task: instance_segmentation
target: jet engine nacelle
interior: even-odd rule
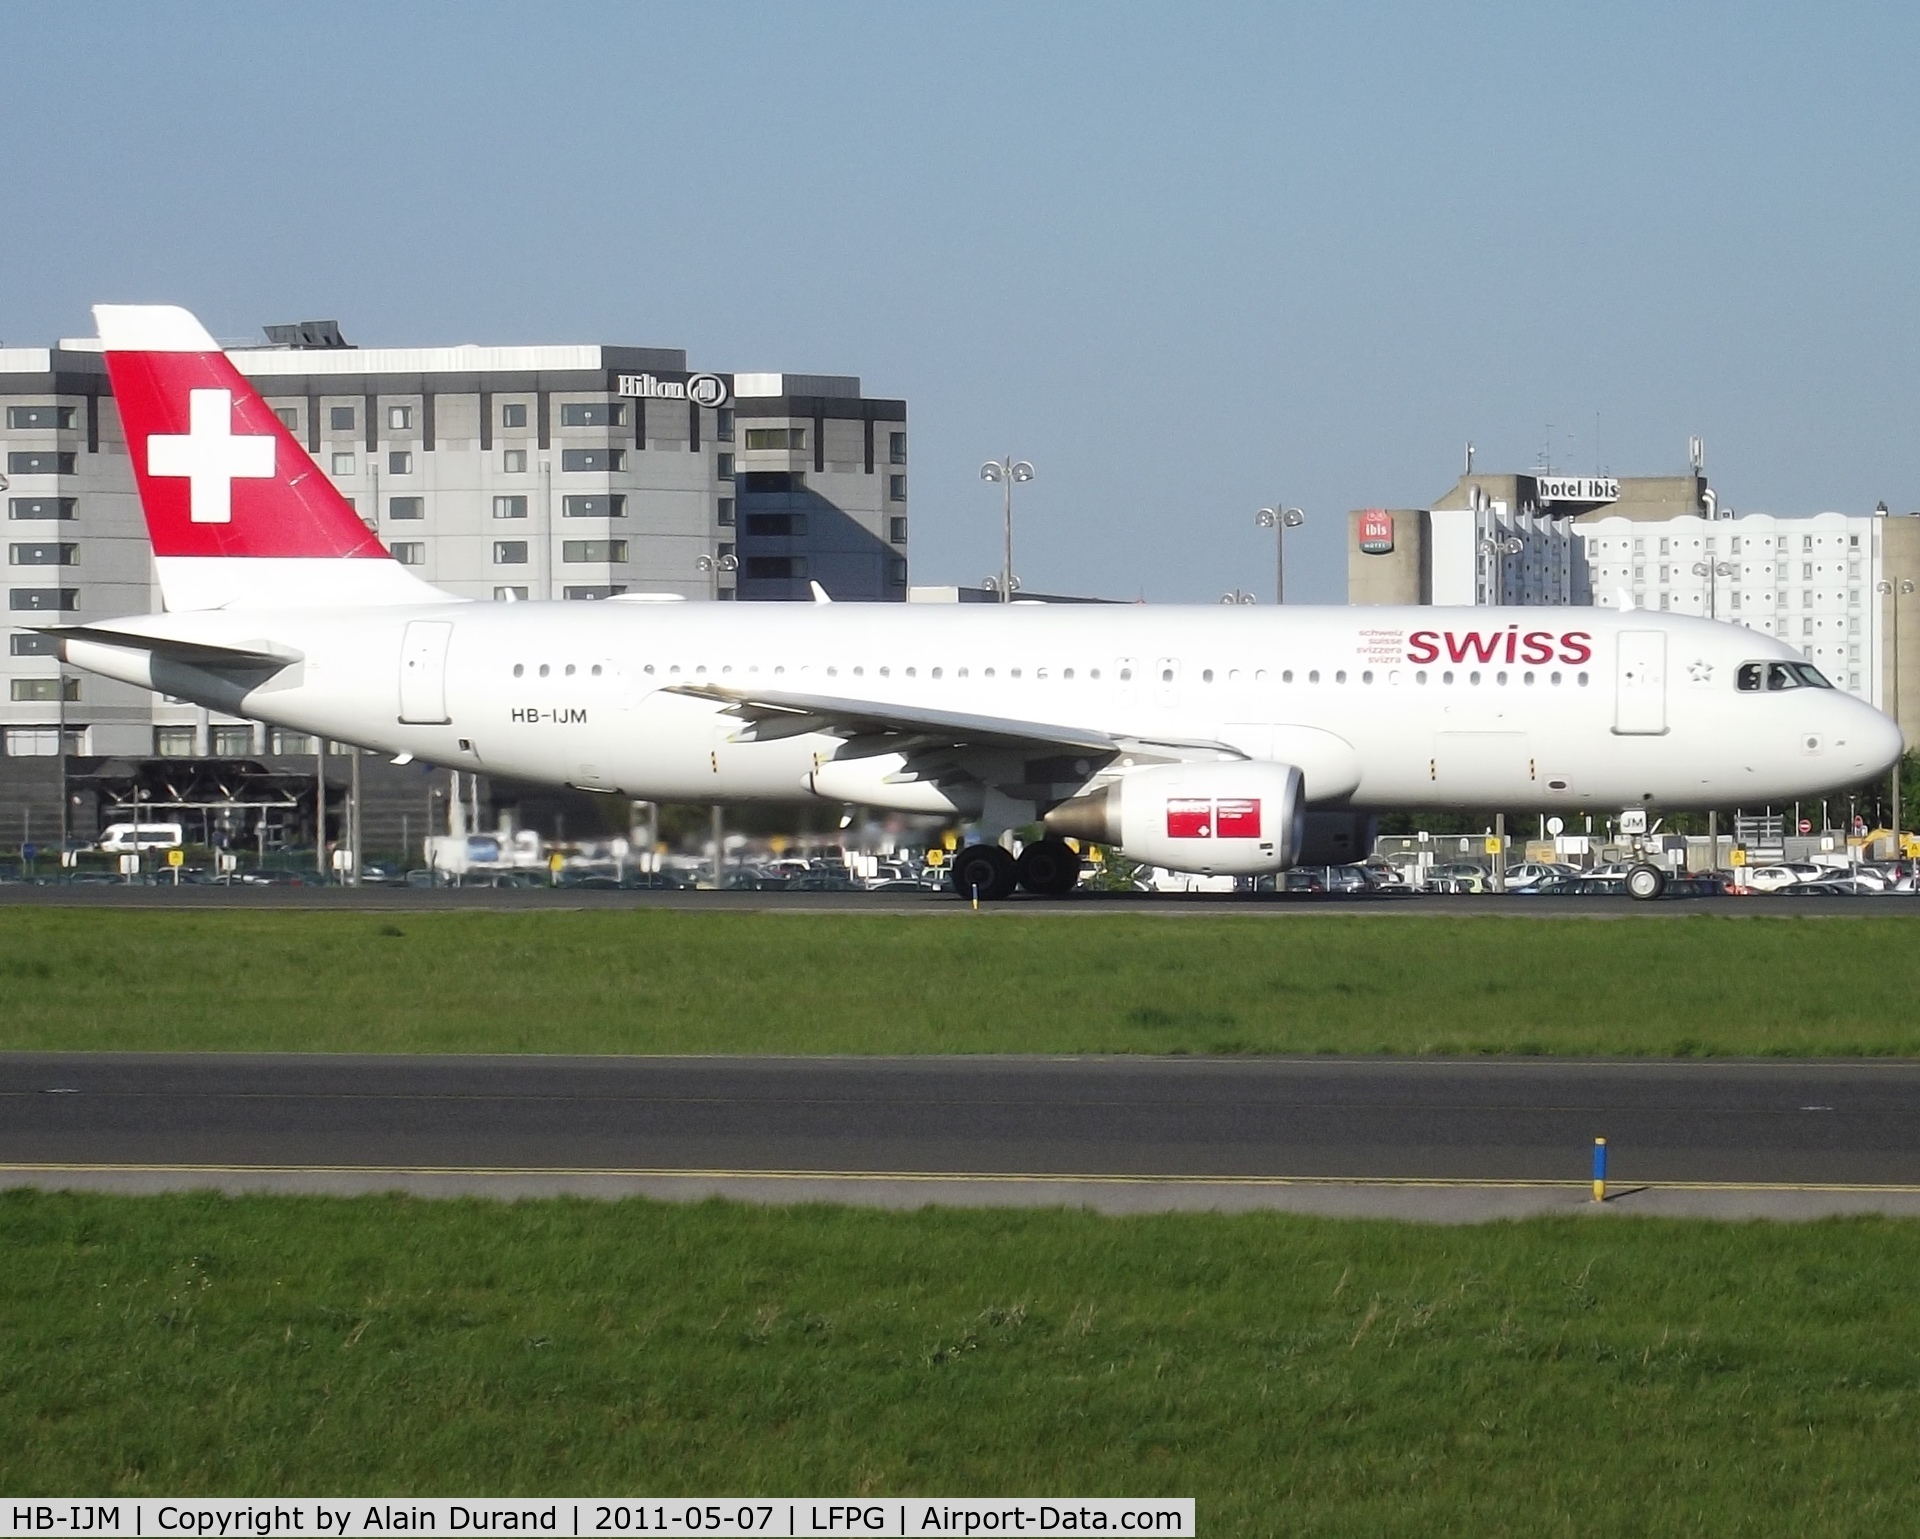
[[[1131,859],[1176,870],[1223,875],[1255,875],[1277,871],[1299,862],[1304,834],[1303,778],[1298,767],[1266,761],[1246,760],[1197,764],[1171,764],[1137,768],[1096,791],[1057,806],[1043,819],[1049,833],[1117,846]]]

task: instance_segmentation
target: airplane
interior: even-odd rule
[[[98,305],[94,311],[149,531],[165,612],[48,628],[71,665],[217,710],[417,761],[643,800],[724,803],[817,799],[952,818],[976,832],[949,864],[955,891],[981,900],[1072,891],[1082,868],[1076,841],[1105,844],[1146,865],[1243,877],[1364,856],[1369,815],[1380,809],[1486,807],[1559,813],[1775,804],[1861,783],[1890,769],[1904,746],[1895,722],[1835,688],[1786,642],[1727,624],[1666,613],[1563,608],[1112,606],[852,604],[690,604],[637,593],[591,602],[471,602],[434,588],[397,563],[191,313],[178,307]],[[1636,896],[1658,896],[1661,873],[1645,865],[1628,886]],[[1037,822],[1044,835],[1011,854],[1001,836]]]

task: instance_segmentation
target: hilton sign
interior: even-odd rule
[[[628,398],[689,400],[703,407],[723,407],[729,398],[727,382],[712,373],[694,373],[683,382],[660,380],[650,373],[636,374],[617,375],[617,394]]]

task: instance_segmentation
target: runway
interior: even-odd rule
[[[1619,1210],[1796,1216],[1864,1210],[1920,1214],[1920,1063],[1334,1059],[980,1058],[806,1059],[0,1054],[0,1185],[356,1191],[399,1189],[431,1194],[737,1196],[758,1200],[1084,1204],[1109,1211],[1269,1207],[1448,1219],[1506,1216],[1584,1203],[1593,1137],[1607,1137]]]

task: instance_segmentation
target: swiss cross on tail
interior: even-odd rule
[[[232,483],[236,477],[263,478],[275,475],[275,442],[270,435],[236,436],[232,430],[232,393],[222,389],[191,389],[188,433],[184,435],[150,434],[147,440],[147,472],[151,476],[186,477],[189,482],[191,523],[231,523]]]
[[[454,602],[392,561],[377,537],[197,320],[185,310],[169,306],[96,306],[94,311],[168,610],[390,605]]]
[[[94,310],[156,558],[386,559],[387,553],[359,515],[313,464],[305,451],[198,321],[186,311],[167,306],[98,306]]]

